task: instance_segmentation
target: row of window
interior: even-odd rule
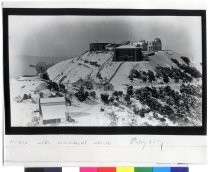
[[[148,50],[161,50],[161,47],[148,47]]]

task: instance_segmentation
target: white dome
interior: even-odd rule
[[[161,44],[161,40],[159,38],[155,38],[154,41],[156,42],[160,42]]]

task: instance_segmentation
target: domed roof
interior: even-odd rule
[[[161,40],[159,38],[155,38],[154,41],[156,42],[160,42],[161,44]]]

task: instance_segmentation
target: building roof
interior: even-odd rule
[[[41,79],[39,75],[34,75],[28,76],[30,75],[24,75],[26,76],[22,76],[17,80],[21,81],[32,80],[40,80]]]
[[[42,106],[42,116],[43,120],[58,119],[65,119],[66,117],[65,113],[67,112],[67,109],[65,105],[56,105],[54,106]]]
[[[133,43],[134,45],[138,45],[138,44],[142,46],[143,45],[147,45],[147,43],[145,42],[140,41],[138,42]]]
[[[101,42],[93,42],[89,44],[99,44],[106,45],[111,43]]]
[[[64,119],[66,118],[65,114],[67,111],[67,109],[65,103],[65,98],[63,97],[58,97],[54,98],[41,98],[40,101],[42,113],[43,120],[58,119]]]
[[[54,97],[52,98],[41,98],[40,101],[41,104],[47,103],[51,104],[49,103],[55,103],[58,102],[56,103],[60,102],[64,102],[65,104],[65,98],[63,97]]]
[[[155,38],[154,41],[157,42],[161,42],[160,38]]]
[[[134,45],[123,45],[116,48],[117,49],[136,49],[141,47],[137,47]]]

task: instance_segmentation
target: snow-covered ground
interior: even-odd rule
[[[36,119],[38,120],[39,115],[33,111],[36,111],[38,108],[38,95],[34,94],[34,92],[38,86],[39,86],[45,83],[42,81],[19,81],[13,78],[11,78],[10,81],[10,95],[11,115],[11,126],[29,126],[33,125],[34,121],[36,124]],[[20,101],[24,94],[31,94],[31,96],[33,99],[24,100],[24,101],[20,103],[17,101]]]
[[[107,79],[110,83],[114,85],[115,90],[124,90],[126,84],[129,85],[130,81],[128,77],[132,69],[144,71],[148,71],[149,70],[154,71],[157,66],[168,67],[177,67],[176,64],[171,61],[171,58],[178,60],[181,65],[186,63],[181,59],[181,55],[173,51],[161,51],[155,52],[153,56],[149,56],[149,61],[131,62],[112,62],[113,52],[106,51],[108,52],[88,52],[84,53],[81,57],[71,60],[63,61],[49,68],[47,72],[48,72],[50,79],[58,83],[73,83],[80,79],[80,78],[85,79],[89,76],[99,83],[99,79],[96,74],[100,74],[103,79]],[[190,64],[193,65],[193,63]]]
[[[150,70],[154,72],[157,66],[168,67],[177,67],[175,63],[172,62],[170,58],[173,58],[178,60],[180,64],[186,63],[181,59],[179,54],[173,51],[160,51],[149,57],[149,61],[131,62],[112,62],[113,52],[86,52],[80,57],[60,62],[49,68],[47,72],[51,80],[57,83],[74,83],[80,79],[86,79],[90,77],[97,83],[101,81],[100,77],[111,83],[114,87],[114,91],[105,91],[95,87],[93,90],[96,92],[96,99],[92,100],[87,100],[81,103],[74,95],[72,99],[72,105],[67,107],[68,112],[73,120],[73,122],[63,122],[59,124],[50,124],[45,126],[110,126],[168,126],[186,125],[179,122],[173,122],[169,119],[162,116],[161,114],[152,112],[146,113],[144,117],[137,115],[121,101],[120,106],[104,105],[100,97],[100,94],[108,93],[110,97],[115,90],[126,92],[127,85],[133,85],[135,89],[150,86],[157,87],[170,85],[173,90],[179,91],[181,83],[176,83],[172,80],[167,84],[159,84],[157,80],[152,84],[148,82],[144,83],[138,80],[130,81],[128,77],[132,69],[135,69],[139,71],[146,71]],[[40,126],[40,121],[38,101],[40,93],[42,93],[44,97],[50,97],[48,96],[56,93],[47,89],[47,83],[39,80],[29,81],[19,81],[11,77],[10,82],[11,118],[11,126]],[[132,102],[138,109],[147,108],[146,106],[141,104],[138,100],[133,99]],[[199,116],[193,119],[192,125],[201,125],[201,121],[202,117]],[[24,94],[30,95],[31,98],[23,100]],[[194,84],[202,85],[200,79],[196,84],[196,80]],[[73,87],[70,91],[75,91]]]

